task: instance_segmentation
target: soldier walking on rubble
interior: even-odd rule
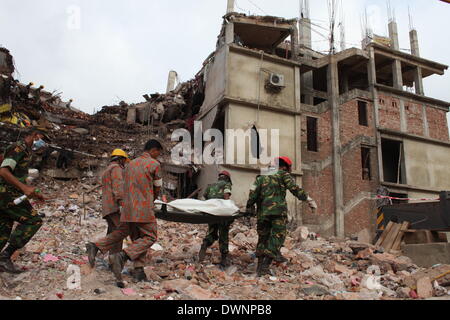
[[[229,240],[229,232],[232,222],[223,222],[216,224],[210,224],[208,230],[207,234],[203,241],[199,255],[199,262],[203,262],[205,257],[207,248],[211,246],[216,240],[219,240],[219,244],[221,255],[221,266],[224,267],[228,266]],[[217,183],[209,185],[205,191],[204,196],[205,200],[214,199],[220,199],[229,200],[231,196],[232,185],[231,176],[228,171],[224,171],[219,174],[219,178]]]
[[[317,210],[317,205],[303,189],[297,186],[291,174],[292,168],[292,161],[287,157],[281,157],[274,160],[277,162],[279,170],[269,175],[259,175],[250,190],[249,199],[247,203],[247,212],[252,212],[254,205],[258,203],[257,221],[258,241],[256,252],[258,259],[257,273],[259,277],[270,273],[269,268],[273,260],[277,258],[284,243],[287,233],[287,229],[288,211],[286,199],[286,191],[289,190],[294,196],[303,201],[307,201],[312,210]]]
[[[119,227],[106,237],[94,243],[90,242],[86,246],[90,264],[93,268],[95,264],[95,257],[99,250],[103,253],[108,252],[129,235],[132,237],[133,243],[129,246],[118,253],[112,255],[112,270],[116,278],[119,282],[118,285],[123,286],[121,273],[126,262],[130,260],[134,262],[134,269],[133,277],[135,281],[148,281],[144,271],[145,261],[147,253],[151,247],[157,240],[157,224],[154,212],[154,200],[158,197],[162,183],[160,164],[157,160],[163,149],[160,143],[154,139],[147,142],[143,155],[132,161],[126,167],[124,173],[124,185],[123,189],[124,195],[120,223]]]
[[[35,199],[44,200],[39,190],[26,184],[26,179],[28,174],[29,166],[32,161],[32,152],[39,150],[45,147],[46,143],[43,139],[50,140],[43,129],[31,129],[24,139],[6,148],[3,154],[3,159],[0,169],[0,251],[10,242],[0,255],[0,271],[12,273],[20,273],[21,271],[16,268],[11,260],[11,256],[18,250],[24,247],[31,239],[41,227],[43,222],[37,211],[34,210],[28,199]],[[12,232],[14,222],[20,223]],[[25,195],[27,199],[23,200]]]
[[[107,169],[104,172],[102,176],[102,216],[107,222],[108,226],[107,235],[111,234],[120,224],[120,208],[123,207],[123,173],[126,163],[129,162],[129,158],[126,152],[120,149],[115,149],[111,155],[111,162]],[[110,256],[121,251],[123,243],[119,241],[109,252]]]

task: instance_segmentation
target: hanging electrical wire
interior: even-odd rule
[[[240,6],[238,2],[239,1],[235,1],[235,7],[239,10],[243,12],[246,12],[246,10],[241,7]]]
[[[266,15],[269,15],[267,12],[262,9],[251,0],[246,0],[256,8],[258,9]]]

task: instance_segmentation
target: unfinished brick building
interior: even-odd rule
[[[333,231],[340,236],[354,234],[366,228],[374,231],[377,225],[374,200],[370,200],[380,186],[386,187],[391,196],[402,198],[436,198],[441,190],[450,190],[450,171],[448,165],[450,154],[449,131],[446,117],[450,103],[425,96],[423,78],[433,75],[443,75],[447,66],[420,57],[416,30],[410,31],[411,55],[400,51],[396,21],[389,22],[389,46],[368,40],[363,41],[363,50],[352,48],[333,55],[321,56],[308,54],[311,43],[309,20],[304,18],[300,23],[306,28],[301,28],[301,63],[311,65],[315,69],[303,75],[302,98],[302,129],[303,186],[318,200],[324,213],[335,213],[325,218],[319,219],[304,212],[302,218],[304,224],[318,225],[326,233]]]
[[[230,4],[215,53],[209,57],[202,72],[205,76],[205,99],[197,119],[203,122],[203,129],[279,129],[281,138],[280,153],[294,159],[293,175],[320,205],[319,215],[313,215],[300,203],[289,195],[290,218],[324,235],[353,235],[364,229],[375,230],[377,222],[374,197],[381,186],[387,188],[391,195],[401,198],[437,197],[441,190],[450,190],[450,171],[447,163],[450,158],[450,144],[446,117],[450,103],[427,97],[423,85],[423,78],[433,75],[443,75],[448,66],[420,57],[416,30],[410,31],[412,55],[400,51],[396,21],[389,23],[390,37],[388,45],[365,40],[362,49],[352,48],[335,54],[325,55],[312,50],[310,20],[304,16],[297,28],[297,21],[273,17],[249,17],[234,12]],[[198,186],[204,186],[214,180],[218,171],[222,169],[230,170],[235,179],[233,198],[240,206],[246,203],[249,188],[260,168],[248,163],[244,165],[228,164],[203,168]],[[273,75],[279,75],[283,80],[279,90],[269,90]]]

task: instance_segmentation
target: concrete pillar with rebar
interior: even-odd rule
[[[395,59],[392,65],[393,79],[393,87],[401,90],[403,87],[403,83],[402,70],[401,61]],[[389,23],[389,34],[391,42],[391,48],[398,51],[400,50],[397,24],[394,20]]]
[[[424,90],[423,81],[422,70],[420,67],[416,67],[414,71],[415,82],[415,86],[416,94],[420,95],[424,95]],[[410,31],[410,37],[411,51],[412,55],[418,56],[419,57],[420,56],[420,52],[417,31],[413,29],[413,30]]]

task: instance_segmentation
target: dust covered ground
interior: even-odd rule
[[[95,270],[89,267],[85,250],[85,242],[104,236],[107,228],[106,222],[100,217],[100,194],[98,189],[85,197],[86,207],[83,207],[82,194],[93,187],[93,180],[86,179],[78,182],[49,180],[40,182],[47,194],[52,195],[54,199],[38,207],[39,212],[46,215],[43,227],[26,247],[14,255],[15,263],[25,271],[17,276],[0,272],[0,299],[35,300],[192,300],[200,299],[247,300],[375,300],[433,298],[448,299],[449,276],[438,279],[438,281],[423,285],[423,278],[433,280],[434,276],[450,271],[450,266],[440,266],[427,270],[418,268],[408,258],[384,253],[381,248],[348,240],[342,241],[310,238],[310,233],[302,227],[290,231],[282,252],[290,261],[284,264],[272,264],[272,276],[257,278],[255,274],[257,260],[254,253],[257,240],[256,221],[237,220],[232,226],[230,237],[231,266],[224,270],[219,267],[220,255],[217,242],[208,252],[205,262],[201,265],[195,260],[208,226],[173,223],[158,220],[158,241],[148,258],[148,265],[145,270],[150,282],[133,284],[130,272],[132,265],[128,263],[123,273],[127,284],[125,289],[118,288],[113,275],[109,270],[107,256],[98,256]],[[71,270],[79,270],[81,279],[80,288],[76,289],[69,288],[76,282],[76,274],[67,269],[71,266]]]

